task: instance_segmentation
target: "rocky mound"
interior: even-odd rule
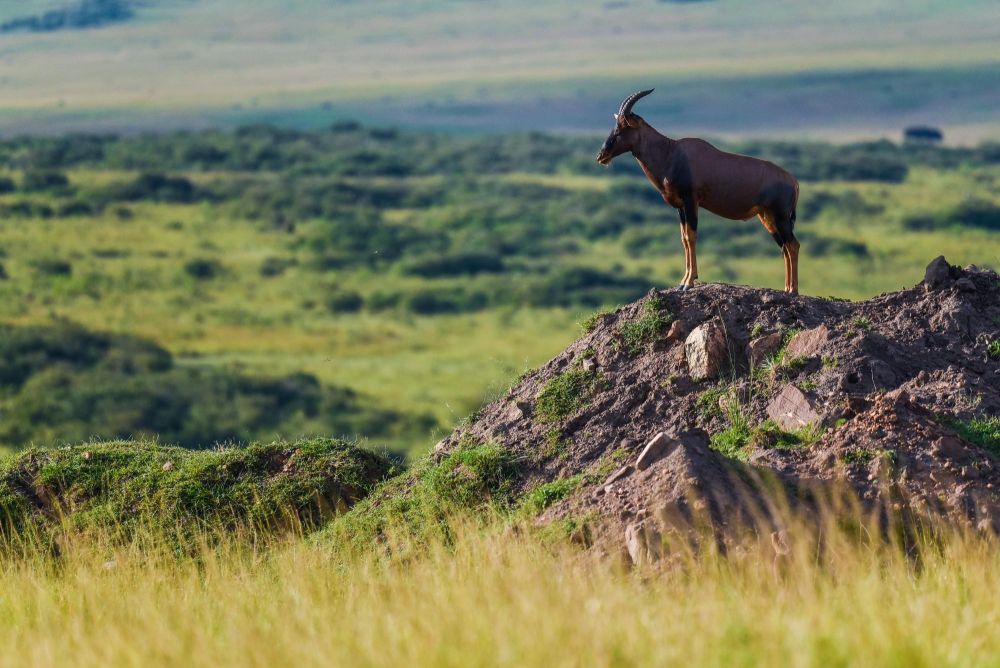
[[[857,303],[727,285],[703,285],[692,291],[652,291],[643,300],[585,322],[586,334],[549,363],[531,373],[436,447],[438,461],[469,443],[492,443],[507,449],[517,463],[516,484],[521,492],[534,497],[541,522],[578,516],[594,517],[640,561],[659,545],[648,536],[704,518],[715,530],[772,517],[778,490],[789,499],[805,499],[804,491],[834,480],[850,485],[864,503],[882,502],[889,508],[961,518],[982,529],[1000,531],[1000,278],[995,272],[974,267],[958,268],[937,257],[916,287]]]

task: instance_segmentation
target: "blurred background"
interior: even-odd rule
[[[856,299],[915,284],[929,260],[942,253],[953,263],[1000,266],[1000,4],[992,1],[889,1],[609,0],[598,2],[115,0],[0,0],[0,446],[10,449],[68,443],[92,437],[152,436],[191,447],[313,434],[352,436],[405,457],[425,451],[453,425],[577,337],[586,315],[677,283],[684,269],[675,217],[626,155],[604,170],[593,159],[622,97],[639,88],[657,87],[635,110],[668,137],[703,136],[726,148],[775,160],[802,182],[797,231],[803,243],[801,290],[806,294]],[[784,283],[780,252],[759,224],[706,218],[700,226],[700,278],[778,288]]]

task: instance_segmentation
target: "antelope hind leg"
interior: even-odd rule
[[[678,286],[679,289],[684,290],[685,289],[691,272],[690,255],[690,251],[685,232],[685,225],[682,221],[680,225],[680,234],[684,253],[685,267],[685,272],[681,282]]]

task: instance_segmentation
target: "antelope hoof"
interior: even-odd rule
[[[690,286],[686,284],[682,283],[677,286],[678,291],[684,291],[688,290]]]

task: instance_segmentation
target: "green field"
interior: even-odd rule
[[[371,437],[373,445],[397,452],[422,453],[466,415],[502,391],[523,371],[542,363],[577,337],[579,321],[594,310],[633,300],[652,288],[674,285],[683,269],[675,215],[626,160],[605,171],[591,161],[599,140],[517,135],[469,139],[347,126],[307,133],[259,129],[127,139],[23,139],[0,144],[7,166],[0,197],[0,324],[45,327],[49,356],[7,384],[0,399],[7,412],[6,446],[59,443],[93,436],[126,437],[139,432],[190,445],[315,434]],[[872,144],[836,148],[820,144],[756,143],[741,148],[785,164],[803,180],[797,231],[803,243],[802,292],[857,299],[915,284],[928,260],[942,253],[955,263],[997,266],[1000,195],[995,144],[972,150]],[[779,250],[758,223],[725,221],[705,214],[700,227],[700,279],[781,288],[784,279]],[[212,405],[211,392],[236,393],[218,411],[162,424],[141,416],[157,411],[159,386],[182,388],[187,406]],[[154,354],[134,342],[92,342],[92,360],[63,370],[61,347],[82,335],[70,326],[140,337],[165,350]],[[122,385],[122,365],[146,370],[127,376],[142,400],[112,411],[102,393]],[[4,353],[14,361],[30,353],[24,342]]]
[[[362,118],[370,122],[482,131],[517,129],[590,130],[603,127],[621,96],[638,87],[657,86],[660,94],[643,103],[673,132],[845,138],[897,135],[905,124],[928,123],[943,126],[950,141],[970,142],[998,136],[996,72],[1000,19],[995,3],[979,0],[908,3],[852,0],[827,6],[789,0],[767,3],[733,0],[686,3],[651,0],[533,3],[516,0],[500,3],[446,1],[358,3],[157,0],[138,4],[133,20],[96,29],[5,33],[0,73],[5,95],[0,105],[0,130],[50,132],[71,128],[114,129],[185,127],[264,120],[295,125],[321,125],[341,118]],[[29,16],[70,2],[33,1],[4,4],[0,19]]]

